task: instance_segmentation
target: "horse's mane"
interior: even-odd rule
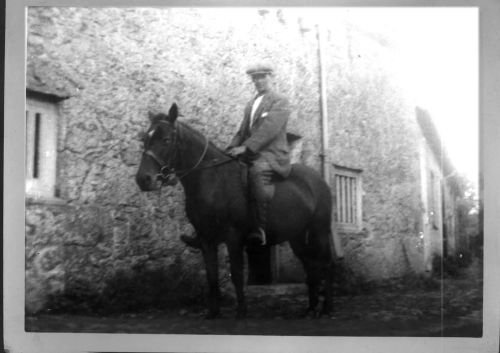
[[[179,128],[179,134],[189,134],[194,137],[198,141],[202,144],[204,144],[207,139],[209,144],[209,149],[215,150],[215,152],[222,154],[227,157],[227,153],[223,150],[214,144],[211,140],[196,129],[189,125],[185,122],[179,121],[177,119],[176,123],[178,124]]]

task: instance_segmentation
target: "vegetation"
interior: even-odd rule
[[[439,282],[433,277],[417,274],[410,272],[403,276],[381,280],[369,280],[357,274],[341,262],[336,263],[334,286],[335,295],[358,295],[375,293],[381,291],[394,292],[404,292],[410,290],[420,289],[425,290],[434,290],[439,288]]]
[[[133,270],[118,270],[106,282],[103,290],[97,291],[94,284],[85,279],[77,279],[69,282],[64,290],[51,295],[46,306],[46,311],[54,313],[107,314],[139,312],[150,310],[166,310],[175,308],[181,305],[203,305],[204,296],[204,282],[199,280],[197,270],[188,271],[179,263],[175,263],[167,269],[151,269],[141,268]]]

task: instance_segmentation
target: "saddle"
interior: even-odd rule
[[[245,190],[249,190],[249,164],[240,160],[239,163],[241,168],[241,172],[240,179],[241,177],[242,184]],[[271,181],[275,186],[275,184],[285,180],[285,178],[280,175],[276,173],[273,173],[273,175],[271,179]]]

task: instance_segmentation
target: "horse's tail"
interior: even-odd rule
[[[333,258],[338,259],[343,259],[344,255],[343,247],[341,241],[340,237],[338,233],[335,228],[336,228],[334,224],[332,224],[329,237],[330,241],[330,251],[332,252]]]

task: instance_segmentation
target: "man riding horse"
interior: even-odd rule
[[[264,64],[259,64],[249,68],[246,72],[251,78],[257,91],[256,95],[245,107],[243,120],[236,134],[226,150],[231,156],[240,158],[249,165],[249,180],[254,219],[253,228],[247,239],[248,243],[252,245],[266,245],[266,236],[265,232],[267,221],[268,206],[274,194],[274,186],[271,180],[276,177],[286,178],[290,174],[291,168],[286,130],[290,112],[289,103],[287,99],[281,95],[272,91],[273,75],[273,70],[271,66]],[[199,247],[199,242],[197,238],[184,235],[180,239],[192,247]]]
[[[189,245],[200,248],[205,264],[208,288],[206,317],[212,319],[220,316],[220,302],[218,244],[225,243],[228,251],[231,275],[236,295],[236,318],[244,318],[247,311],[244,289],[244,247],[253,244],[255,237],[261,244],[274,245],[288,242],[293,252],[301,262],[305,271],[309,297],[308,314],[318,315],[331,313],[333,292],[333,258],[331,250],[332,228],[332,199],[329,187],[318,172],[309,167],[299,164],[290,165],[288,146],[286,138],[286,127],[289,116],[288,101],[270,90],[273,70],[268,66],[260,65],[246,71],[251,77],[259,94],[247,105],[241,126],[226,152],[219,149],[202,134],[181,121],[176,121],[179,115],[177,105],[173,103],[167,114],[159,113],[150,115],[151,125],[143,136],[144,151],[136,176],[136,182],[142,191],[154,191],[179,179],[184,190],[186,216],[196,231],[196,237],[180,237]],[[247,191],[246,183],[242,176],[246,173],[249,168],[251,196]],[[253,197],[256,221],[252,223],[252,210],[247,206]],[[318,307],[322,281],[324,299],[322,309]],[[227,152],[248,162],[248,168],[235,158],[229,158]],[[273,177],[278,177],[275,183],[271,183]]]

